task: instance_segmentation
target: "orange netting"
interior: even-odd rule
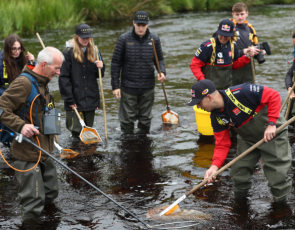
[[[67,158],[67,159],[71,159],[79,155],[79,153],[74,151],[70,149],[63,149],[63,151],[60,155],[60,157]]]
[[[167,111],[163,113],[162,114],[162,118],[164,123],[174,124],[178,124],[179,123],[179,119],[177,114],[171,111]]]
[[[88,127],[84,127],[81,132],[80,134],[80,138],[83,143],[88,144],[92,144],[97,143],[101,141],[101,139],[99,135],[96,130],[96,129]]]

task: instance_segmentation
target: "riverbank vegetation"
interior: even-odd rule
[[[2,37],[6,37],[8,35],[12,33],[31,33],[35,31],[35,29],[52,28],[66,27],[67,26],[78,21],[86,19],[81,12],[76,10],[72,0],[28,0],[0,0],[0,33]]]
[[[229,0],[225,1],[221,0],[144,0],[140,1],[134,0],[52,0],[0,0],[0,34],[3,38],[12,33],[31,33],[38,29],[49,28],[47,29],[66,27],[70,25],[77,24],[83,21],[89,21],[108,20],[132,17],[137,10],[145,10],[152,16],[175,13],[176,12],[211,10],[231,10],[232,5],[242,0]],[[294,3],[294,0],[246,0],[245,3],[249,6],[254,6],[270,4],[287,4]]]

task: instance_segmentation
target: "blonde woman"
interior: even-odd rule
[[[73,39],[67,42],[67,47],[63,52],[65,59],[62,66],[59,81],[59,85],[61,96],[64,102],[64,107],[66,111],[66,128],[71,131],[73,137],[78,137],[82,128],[76,115],[73,109],[77,108],[85,122],[86,126],[92,127],[94,122],[95,110],[100,108],[100,98],[99,89],[97,81],[98,75],[98,68],[101,68],[102,78],[104,75],[105,66],[99,50],[99,62],[95,56],[93,37],[90,26],[86,24],[79,24],[76,28],[75,34]]]

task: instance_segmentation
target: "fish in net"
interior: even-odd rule
[[[172,213],[168,215],[159,216],[160,213],[168,207],[170,206],[168,205],[166,206],[160,207],[152,209],[153,210],[148,210],[147,217],[152,219],[165,221],[178,220],[190,220],[194,221],[199,220],[197,221],[204,220],[211,220],[212,216],[208,214],[195,210],[178,209],[176,210]]]

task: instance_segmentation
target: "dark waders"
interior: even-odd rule
[[[215,85],[217,90],[224,90],[232,86],[232,65],[231,65],[227,67],[221,67],[209,65],[207,65],[201,69],[204,75],[205,75],[205,79],[208,79],[214,82]]]
[[[58,182],[54,159],[49,158],[44,161],[40,162],[36,168],[27,172],[21,172],[15,171],[15,176],[20,185],[19,191],[20,203],[22,214],[26,217],[32,218],[36,218],[40,217],[41,213],[44,208],[44,205],[52,202],[58,195]],[[17,169],[24,170],[32,168],[36,163],[34,162],[20,161],[16,161],[15,166]]]
[[[232,70],[232,84],[233,86],[245,83],[249,83],[253,84],[253,77],[251,63],[250,61],[247,65],[241,68],[236,70]]]
[[[134,129],[134,122],[138,119],[138,129],[139,129],[138,133],[148,133],[150,129],[151,122],[152,116],[152,108],[154,101],[154,90],[139,96],[130,95],[121,91],[121,95],[119,111],[119,118],[122,132],[129,133],[133,133]]]
[[[288,130],[286,126],[281,132],[277,134],[275,138],[267,143],[262,144],[250,153],[234,164],[231,168],[231,176],[233,177],[234,185],[234,190],[236,198],[241,198],[246,197],[252,183],[251,179],[254,168],[261,156],[265,164],[263,168],[265,175],[269,182],[268,185],[271,189],[271,192],[276,202],[283,201],[291,191],[292,187],[292,182],[291,178],[286,176],[288,171],[290,168],[292,160],[291,152],[288,137]],[[267,106],[266,106],[246,124],[239,128],[233,128],[238,133],[237,137],[238,141],[236,157],[263,138],[266,124],[268,120],[267,113]],[[285,119],[280,115],[276,125],[277,128],[285,122]]]
[[[68,130],[72,132],[72,136],[75,137],[79,137],[82,127],[78,117],[77,116],[74,110],[70,110],[72,111],[66,111],[66,126]],[[86,125],[87,126],[92,127],[94,122],[95,110],[90,110],[92,111],[79,111],[79,113],[81,117],[84,121]]]

